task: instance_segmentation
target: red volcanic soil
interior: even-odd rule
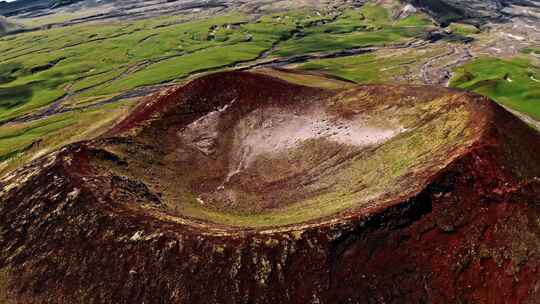
[[[468,93],[429,87],[365,86],[334,91],[298,86],[263,75],[233,72],[205,76],[161,97],[150,98],[102,139],[70,145],[0,179],[0,303],[539,303],[540,268],[540,135],[490,100]],[[302,128],[307,124],[318,128]]]

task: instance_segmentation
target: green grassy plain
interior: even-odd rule
[[[39,121],[35,123],[26,125],[27,126],[16,128],[4,128],[0,130],[0,140],[3,144],[0,148],[0,161],[6,160],[17,155],[27,150],[35,143],[39,140],[50,135],[54,135],[55,132],[74,124],[76,120],[72,115],[58,115],[53,118]]]
[[[483,57],[475,60],[455,70],[455,74],[449,86],[470,90],[489,97],[506,106],[513,109],[526,114],[535,119],[540,121],[540,108],[538,103],[540,100],[540,67],[534,65],[530,59],[520,57],[509,60],[487,57]]]
[[[141,85],[152,84],[172,79],[177,76],[170,73],[162,73],[175,64],[168,59],[186,54],[192,54],[218,46],[223,47],[232,46],[237,48],[249,39],[236,31],[227,32],[221,42],[208,37],[210,27],[245,22],[246,17],[241,15],[230,15],[191,23],[173,24],[170,18],[124,24],[100,25],[80,25],[6,37],[0,40],[0,76],[4,81],[0,82],[0,121],[5,120],[22,115],[49,104],[69,93],[88,91],[88,96],[115,93]],[[135,66],[161,64],[154,73],[162,74],[162,77],[149,77],[143,74],[130,81],[121,79],[122,73]],[[187,75],[193,68],[181,64],[176,67],[178,75]],[[248,50],[249,54],[254,57],[258,55],[257,51]],[[205,53],[199,53],[198,58],[205,59]],[[136,81],[141,78],[149,78],[146,82]],[[133,74],[142,73],[142,70],[135,70]],[[215,63],[209,67],[221,66]],[[115,80],[122,81],[119,86]]]
[[[452,33],[457,34],[463,36],[469,36],[479,34],[481,31],[476,27],[472,25],[460,23],[451,23],[448,27],[448,28]]]
[[[288,56],[315,52],[340,50],[366,46],[402,42],[421,34],[432,23],[426,18],[418,14],[399,21],[393,21],[388,10],[380,6],[366,5],[358,9],[322,13],[311,11],[300,11],[264,16],[257,19],[241,14],[222,15],[195,21],[186,21],[179,17],[168,17],[130,22],[76,25],[26,33],[0,38],[0,122],[30,113],[68,95],[74,104],[79,103],[78,99],[85,99],[116,95],[133,88],[182,79],[198,72],[221,69],[242,62],[255,60],[262,54],[271,50],[270,56]]]
[[[300,28],[300,32],[290,39],[280,44],[276,55],[281,56],[301,55],[306,53],[317,52],[337,51],[361,47],[376,46],[402,42],[415,37],[422,35],[428,27],[432,26],[431,21],[422,15],[413,15],[404,19],[398,20],[393,20],[388,10],[381,6],[371,4],[367,4],[358,9],[353,9],[347,10],[332,22],[327,23],[314,27]]]
[[[427,53],[414,50],[397,52],[399,50],[393,50],[384,54],[377,52],[348,57],[314,60],[298,66],[299,69],[310,71],[321,71],[353,82],[365,84],[376,83],[395,83],[400,81],[396,78],[403,78],[412,68],[416,71],[420,70],[420,66],[423,62],[423,58],[433,56],[441,52],[439,49],[434,48]],[[415,81],[412,79],[407,79],[408,83]]]

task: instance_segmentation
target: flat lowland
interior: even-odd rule
[[[538,277],[540,250],[538,217],[540,134],[487,98],[463,91],[427,86],[364,85],[320,88],[283,81],[298,78],[276,71],[282,80],[262,73],[228,72],[204,76],[139,104],[130,114],[98,139],[72,144],[36,160],[0,179],[0,293],[5,303],[40,303],[52,299],[67,303],[365,303],[436,303],[534,303],[538,297]]]

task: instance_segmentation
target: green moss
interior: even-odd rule
[[[249,32],[245,27],[230,27],[226,25],[247,22],[247,17],[240,14],[233,14],[196,21],[176,24],[171,24],[174,18],[103,25],[80,25],[21,34],[13,37],[0,39],[0,59],[3,63],[0,67],[0,121],[28,113],[53,102],[68,93],[91,88],[79,97],[117,94],[134,87],[153,84],[178,78],[183,78],[196,71],[223,67],[238,61],[254,59],[262,52],[270,47],[281,34],[271,33],[261,34]],[[210,33],[215,26],[220,28],[217,39],[209,39]],[[129,73],[122,74],[130,69]]]

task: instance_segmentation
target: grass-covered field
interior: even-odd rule
[[[108,130],[110,126],[127,115],[133,104],[128,101],[106,105],[99,108],[77,111],[55,115],[48,118],[36,121],[14,125],[5,125],[0,127],[0,175],[5,172],[18,167],[21,164],[31,159],[45,154],[72,142],[83,140],[97,136]]]
[[[529,54],[540,58],[540,47],[529,47],[521,50],[521,52],[525,54]]]
[[[367,5],[361,8],[322,14],[318,12],[304,11],[261,17],[257,19],[240,14],[213,17],[208,19],[186,22],[179,17],[166,17],[157,19],[115,24],[78,25],[11,36],[0,38],[0,122],[31,112],[67,95],[77,104],[77,99],[112,95],[141,86],[151,85],[184,78],[196,72],[218,69],[242,62],[254,60],[274,46],[275,51],[269,55],[286,56],[323,51],[333,51],[365,46],[401,42],[421,34],[431,23],[426,18],[415,15],[399,21],[392,21],[387,10],[379,6]]]
[[[335,51],[361,47],[374,46],[403,42],[410,38],[417,37],[424,33],[427,28],[432,26],[432,22],[421,15],[413,15],[404,19],[396,20],[392,19],[388,10],[381,6],[368,4],[358,9],[352,10],[347,10],[332,22],[325,23],[321,21],[321,25],[313,27],[302,27],[298,33],[292,38],[280,44],[280,48],[275,55],[283,56],[298,55],[313,52]]]
[[[185,54],[196,54],[201,60],[205,60],[205,53],[197,53],[217,46],[224,47],[231,46],[238,47],[249,39],[237,30],[226,33],[223,41],[207,38],[210,27],[246,21],[246,16],[237,15],[220,17],[193,23],[169,25],[173,20],[166,18],[161,20],[143,21],[127,24],[73,26],[7,37],[0,40],[0,69],[3,81],[0,86],[0,121],[12,118],[49,104],[68,93],[83,93],[87,96],[96,96],[120,92],[144,84],[151,84],[172,79],[177,76],[166,72],[173,64],[177,65],[178,75],[184,75],[194,69],[185,63],[174,63],[166,59]],[[153,68],[150,72],[137,70],[137,66],[146,64]],[[133,69],[132,79],[119,77],[130,68]],[[245,57],[255,57],[259,54],[247,48]],[[146,82],[136,81],[141,78],[147,78]],[[157,72],[161,77],[150,77]]]
[[[427,50],[390,50],[386,52],[382,51],[373,53],[369,53],[350,57],[314,60],[298,66],[299,69],[310,71],[322,71],[328,74],[340,77],[353,82],[366,84],[371,83],[414,83],[420,81],[409,77],[418,77],[420,68],[425,58],[429,58],[442,52],[437,48]]]
[[[487,57],[477,59],[454,70],[454,75],[450,83],[451,87],[470,90],[489,97],[510,108],[528,115],[536,120],[540,120],[540,68],[528,57],[517,57],[513,59],[503,59]],[[379,83],[414,82],[416,79],[407,79],[402,77],[413,70],[412,75],[418,75],[422,63],[425,58],[430,58],[445,50],[432,49],[426,53],[415,50],[400,53],[395,55],[378,52],[343,58],[316,60],[300,65],[300,69],[311,71],[321,71],[358,83]],[[535,49],[531,48],[523,52],[534,55]]]
[[[536,66],[527,58],[516,58],[509,60],[495,58],[485,57],[476,60],[456,69],[454,78],[452,80],[450,85],[454,87],[471,90],[483,95],[487,96],[510,108],[526,114],[537,120],[540,120],[540,67]]]

